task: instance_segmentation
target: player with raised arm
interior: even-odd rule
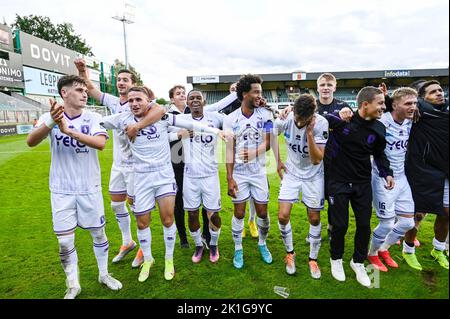
[[[132,190],[133,178],[133,174],[131,153],[129,149],[127,137],[123,131],[113,131],[113,164],[111,168],[109,187],[109,191],[111,199],[111,208],[115,214],[122,237],[122,244],[117,255],[113,258],[112,262],[116,263],[120,261],[131,251],[136,247],[135,241],[133,241],[131,233],[131,219],[126,204],[128,197],[128,203],[132,210],[134,194]],[[112,114],[116,114],[130,111],[127,95],[128,90],[136,84],[136,77],[134,73],[126,69],[120,70],[118,73],[116,86],[119,93],[119,98],[110,94],[101,92],[89,79],[88,70],[84,59],[76,59],[74,62],[77,68],[79,75],[86,81],[89,95],[101,104],[107,106]],[[151,122],[156,122],[165,114],[165,108],[155,105],[148,114],[147,116]],[[132,263],[132,268],[139,267],[143,261],[142,251],[139,250]],[[139,124],[140,123],[136,123],[137,129]]]
[[[171,164],[168,131],[169,126],[176,126],[191,130],[195,127],[192,122],[177,118],[171,114],[166,114],[161,120],[140,130],[133,143],[129,142],[134,161],[133,168],[134,172],[135,208],[133,212],[136,217],[138,226],[138,237],[144,258],[138,280],[143,283],[150,276],[150,269],[154,262],[151,250],[150,214],[155,208],[157,200],[161,221],[163,225],[165,248],[166,247],[164,276],[166,280],[172,280],[175,274],[173,257],[176,235],[176,228],[174,224],[174,211],[175,197],[177,190],[173,169]],[[128,102],[132,111],[104,117],[101,122],[102,126],[108,129],[125,130],[126,127],[143,119],[151,109],[154,102],[151,102],[151,93],[146,87],[131,87],[128,93]],[[212,134],[219,134],[223,136],[220,130],[198,125],[196,129]]]
[[[270,227],[270,221],[267,208],[269,195],[265,164],[265,152],[255,158],[250,157],[246,159],[241,156],[242,152],[257,152],[260,146],[264,144],[267,151],[271,147],[270,143],[273,126],[273,114],[266,109],[258,107],[262,98],[262,79],[258,76],[249,74],[242,77],[237,84],[236,90],[239,99],[242,103],[241,107],[229,115],[224,122],[224,130],[230,130],[234,135],[234,139],[228,141],[226,149],[226,161],[228,188],[228,194],[233,198],[234,208],[234,215],[232,219],[232,231],[235,244],[235,252],[233,260],[233,265],[240,270],[244,265],[242,242],[242,231],[244,227],[244,222],[246,202],[251,196],[254,200],[257,216],[257,220],[259,235],[258,247],[263,261],[268,264],[272,263],[272,256],[266,245],[266,241]]]
[[[299,196],[302,192],[302,201],[307,208],[307,213],[310,226],[308,238],[310,244],[309,265],[311,276],[317,280],[322,276],[317,261],[319,251],[321,244],[321,231],[320,212],[324,206],[324,184],[323,159],[326,143],[328,139],[328,121],[319,114],[315,114],[317,106],[314,97],[308,94],[303,94],[294,102],[294,112],[289,114],[286,120],[277,119],[275,123],[278,134],[284,133],[288,155],[285,167],[286,172],[282,179],[279,196],[279,205],[278,224],[287,253],[285,260],[287,273],[292,275],[296,272],[292,230],[290,219],[293,203],[298,202]]]
[[[122,288],[122,284],[108,273],[108,252],[109,244],[104,229],[105,221],[100,172],[97,150],[104,150],[108,134],[99,124],[101,118],[99,114],[84,110],[88,97],[86,84],[84,80],[77,76],[62,76],[58,82],[58,91],[64,102],[63,106],[57,105],[55,101],[51,100],[51,111],[42,115],[34,129],[28,136],[27,143],[30,147],[38,146],[48,135],[50,139],[51,151],[50,183],[53,228],[58,240],[61,263],[67,278],[65,299],[74,299],[81,291],[78,268],[78,257],[75,245],[75,229],[78,227],[89,230],[93,239],[93,247],[99,270],[98,281],[114,291]]]

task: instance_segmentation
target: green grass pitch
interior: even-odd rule
[[[379,275],[378,288],[368,289],[358,284],[349,265],[353,248],[354,219],[352,214],[346,242],[346,253],[344,259],[347,281],[341,284],[332,278],[329,260],[329,246],[326,233],[327,218],[326,209],[322,214],[323,242],[319,257],[322,274],[321,280],[315,280],[310,277],[308,266],[309,247],[305,240],[309,229],[305,207],[299,203],[295,205],[291,216],[297,260],[297,274],[291,277],[286,274],[283,260],[285,253],[277,224],[279,179],[273,166],[269,169],[270,195],[269,212],[272,224],[267,244],[275,261],[270,265],[263,264],[257,249],[257,240],[250,238],[246,219],[247,237],[243,240],[245,265],[242,270],[235,269],[232,264],[234,245],[231,234],[232,203],[227,194],[225,165],[221,163],[220,170],[222,193],[222,229],[219,244],[221,257],[217,265],[211,264],[206,255],[200,264],[192,265],[191,258],[194,249],[181,249],[177,238],[174,259],[177,274],[172,282],[164,281],[164,246],[161,223],[154,210],[152,221],[152,249],[156,262],[146,283],[138,283],[138,270],[131,268],[134,251],[118,264],[109,263],[109,271],[123,283],[123,289],[118,292],[111,291],[97,283],[98,272],[89,232],[80,229],[76,230],[76,246],[78,253],[82,292],[79,298],[114,298],[209,299],[216,298],[277,299],[282,298],[272,292],[275,285],[290,288],[290,299],[340,299],[345,298],[370,299],[449,298],[449,273],[432,260],[430,253],[432,246],[434,215],[429,215],[422,224],[418,237],[422,244],[417,250],[418,257],[424,268],[422,272],[410,269],[401,258],[401,248],[397,246],[391,248],[391,253],[401,267]],[[47,141],[35,148],[28,148],[25,142],[27,136],[0,137],[0,178],[1,182],[0,201],[0,299],[63,298],[65,289],[65,276],[59,261],[58,244],[52,228],[48,179],[50,160],[49,145]],[[110,244],[109,261],[116,254],[121,242],[121,235],[109,203],[108,188],[109,174],[112,161],[112,141],[108,141],[106,150],[99,154],[102,173],[102,183],[107,223],[106,231]],[[136,241],[135,223],[132,218],[132,234]],[[376,226],[377,220],[373,214],[372,229]],[[283,158],[285,153],[284,144],[281,142]],[[188,237],[192,247],[192,240]]]

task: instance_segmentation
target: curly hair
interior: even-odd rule
[[[247,75],[243,75],[237,83],[236,87],[236,91],[238,98],[242,103],[243,99],[243,93],[247,93],[251,91],[252,87],[252,84],[262,84],[263,82],[262,78],[258,75],[248,74]]]
[[[294,114],[299,116],[300,118],[305,119],[309,118],[310,117],[315,113],[317,106],[315,98],[312,95],[308,94],[302,94],[294,103]]]

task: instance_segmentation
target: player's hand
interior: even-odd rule
[[[285,108],[279,112],[279,116],[281,120],[286,120],[289,114],[293,109],[293,107],[291,106],[289,106]]]
[[[131,124],[126,126],[125,128],[125,132],[130,141],[130,142],[134,143],[137,135],[140,130],[138,123],[134,123],[136,124]]]
[[[268,101],[264,98],[262,98],[259,100],[259,104],[258,107],[266,107],[266,108],[268,107],[267,102]]]
[[[384,96],[387,96],[388,95],[388,91],[387,86],[383,81],[379,86],[378,88],[383,92]]]
[[[385,187],[387,190],[391,190],[393,189],[395,185],[394,178],[391,176],[387,176],[385,179],[386,183]]]
[[[57,101],[52,98],[49,99],[50,107],[50,114],[54,121],[58,124],[60,123],[63,118],[64,107],[58,104]]]
[[[233,198],[237,198],[238,188],[237,184],[233,178],[232,178],[228,180],[228,195],[232,197]]]
[[[84,59],[82,58],[76,58],[74,61],[74,63],[79,73],[83,73],[87,71],[86,63]]]
[[[252,150],[246,149],[242,149],[244,150],[240,150],[238,154],[238,158],[244,161],[244,163],[247,163],[257,157],[257,150],[251,149]]]
[[[221,130],[216,134],[226,143],[228,143],[230,141],[234,138],[234,134],[230,131],[226,130],[227,131]]]
[[[178,139],[180,140],[188,138],[192,138],[194,136],[194,132],[191,130],[182,129],[178,131],[177,134]]]
[[[286,168],[283,162],[279,161],[277,165],[277,171],[280,178],[282,180],[284,176],[283,169],[284,171],[285,172],[286,172]]]
[[[58,126],[61,132],[67,135],[69,135],[69,132],[70,130],[68,126],[67,121],[63,118],[59,123],[58,121]]]
[[[313,134],[314,129],[316,122],[316,116],[314,115],[311,120],[309,124],[307,125],[306,129],[306,133],[309,134]]]
[[[341,119],[347,122],[349,122],[353,116],[353,112],[350,108],[346,107],[345,107],[339,111],[339,115]]]

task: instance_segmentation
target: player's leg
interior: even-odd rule
[[[261,256],[262,260],[267,264],[271,264],[273,260],[272,256],[267,246],[266,240],[267,240],[270,228],[270,218],[268,212],[268,208],[269,194],[267,178],[264,174],[263,176],[256,176],[252,178],[251,183],[250,189],[250,193],[254,200],[257,217],[257,221],[259,237],[258,246]]]
[[[328,222],[333,226],[331,230],[330,249],[330,255],[331,271],[334,278],[339,281],[345,281],[346,279],[345,273],[343,267],[343,258],[345,246],[345,236],[348,228],[349,216],[349,205],[351,190],[349,183],[328,182],[327,189],[328,211]]]
[[[366,183],[362,184],[353,184],[352,186],[353,192],[351,198],[351,203],[354,213],[356,221],[356,229],[354,241],[354,252],[352,260],[350,263],[351,267],[355,273],[357,281],[362,285],[366,287],[370,287],[371,281],[365,269],[364,262],[367,258],[371,232],[370,224],[372,213],[372,192],[371,183]]]
[[[307,207],[308,219],[310,226],[308,235],[310,246],[309,263],[308,261],[311,276],[315,279],[319,279],[321,276],[321,272],[318,263],[318,256],[322,240],[321,234],[322,226],[320,218],[320,212],[324,207],[324,181],[323,174],[312,180],[302,182],[302,190],[303,188],[302,200],[303,204]]]
[[[379,249],[378,254],[386,263],[389,267],[397,268],[398,264],[392,259],[388,249],[404,236],[410,229],[414,228],[414,204],[410,187],[405,176],[402,177],[397,178],[394,190],[397,194],[396,195],[395,205],[396,221],[392,229],[387,235],[385,241]]]
[[[248,177],[244,175],[234,173],[233,177],[237,184],[238,190],[237,197],[232,199],[234,206],[234,213],[232,219],[232,233],[233,239],[235,246],[235,251],[233,260],[233,264],[237,269],[241,269],[244,265],[243,251],[242,240],[242,233],[244,226],[244,221],[246,205],[247,200],[250,198],[250,186],[248,181]]]
[[[221,210],[221,200],[220,183],[220,179],[218,174],[201,179],[201,189],[202,193],[203,209],[207,211],[208,219],[208,225],[210,236],[210,255],[209,260],[214,263],[218,262],[219,256],[218,242],[219,238],[221,229],[221,219],[219,213]]]
[[[81,291],[79,279],[78,258],[77,252],[75,246],[75,234],[74,232],[77,227],[76,208],[76,200],[74,195],[67,195],[51,193],[52,218],[54,231],[57,237],[59,246],[59,254],[62,267],[66,275],[66,283],[67,289],[64,299],[74,299]]]
[[[127,195],[127,178],[130,173],[124,168],[119,168],[114,165],[112,165],[109,186],[109,191],[111,199],[111,207],[116,217],[122,237],[122,244],[117,255],[113,258],[112,262],[115,263],[123,259],[129,252],[135,248],[136,244],[132,239],[131,230],[131,219],[126,205]]]
[[[433,249],[431,252],[431,256],[437,260],[442,267],[449,270],[449,264],[448,259],[443,252],[446,250],[446,239],[448,235],[449,229],[449,183],[448,179],[445,180],[444,193],[443,203],[444,209],[443,208],[444,214],[440,214],[436,216],[434,228],[435,236],[433,240]]]
[[[176,195],[174,213],[176,226],[180,241],[180,248],[190,248],[187,238],[185,222],[185,213],[183,199],[184,170],[184,165],[178,164],[173,166],[173,170],[175,175],[175,179],[178,191]]]
[[[296,255],[294,250],[292,229],[290,221],[290,217],[293,203],[298,202],[299,195],[301,190],[301,182],[296,178],[287,172],[284,176],[280,186],[280,189],[278,199],[279,203],[278,224],[282,239],[285,246],[286,253],[287,253],[284,260],[286,265],[286,272],[291,275],[295,274],[296,270],[295,261]]]
[[[249,203],[249,215],[248,222],[249,226],[250,234],[252,238],[258,238],[259,234],[258,233],[258,229],[256,221],[256,211],[254,202],[253,198],[250,198]],[[245,227],[244,229],[244,234],[245,232]]]
[[[383,264],[378,255],[379,250],[385,241],[387,236],[392,230],[394,228],[396,216],[395,211],[395,206],[396,200],[400,193],[399,190],[403,189],[401,182],[396,180],[396,187],[391,190],[387,190],[384,185],[385,185],[384,179],[376,175],[372,175],[373,206],[375,209],[377,217],[379,222],[373,232],[368,255],[369,262],[377,269],[384,272],[388,272],[388,268]]]
[[[78,225],[84,229],[88,229],[92,237],[94,254],[96,258],[99,272],[98,281],[102,284],[106,285],[110,290],[119,290],[122,288],[122,284],[116,279],[111,276],[108,271],[108,261],[109,243],[105,231],[105,221],[103,199],[101,191],[90,194],[77,196],[77,207]]]
[[[188,212],[188,226],[190,233],[195,245],[195,249],[192,258],[192,263],[199,263],[203,255],[204,247],[203,247],[201,230],[200,226],[199,217],[199,209],[201,205],[201,191],[200,178],[192,178],[185,175],[183,183],[183,192],[184,210]]]
[[[159,188],[157,197],[160,213],[161,221],[163,225],[164,238],[165,246],[165,267],[164,276],[166,280],[172,280],[175,275],[175,271],[173,259],[175,243],[176,239],[176,231],[177,231],[174,221],[175,192],[173,192],[174,188],[176,192],[176,184],[174,184],[172,190],[170,188],[171,185],[167,185]]]

